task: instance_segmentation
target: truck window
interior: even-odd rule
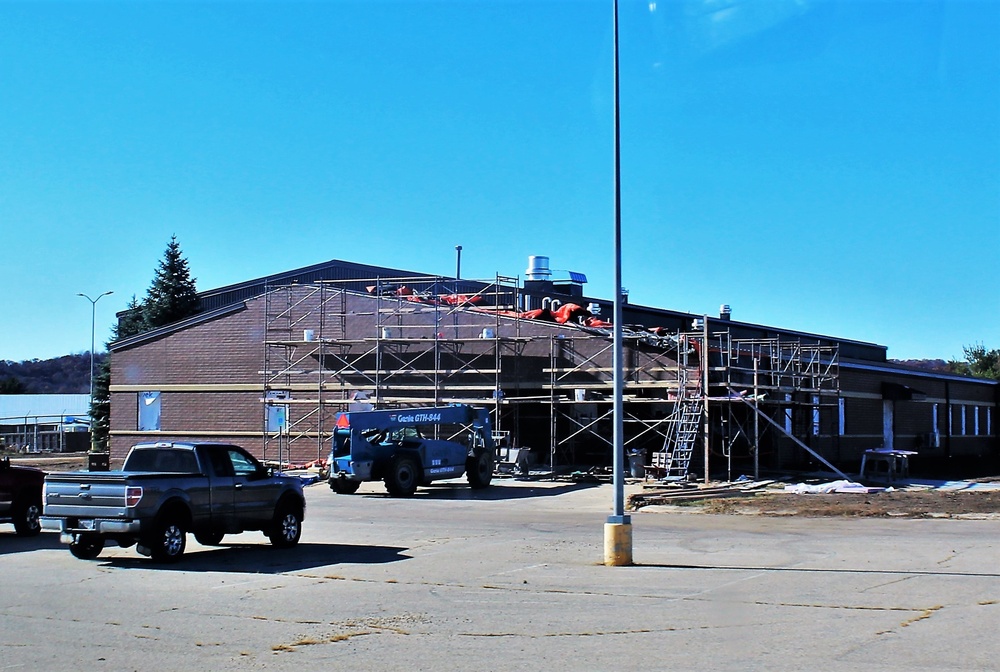
[[[232,463],[228,455],[223,449],[208,449],[208,457],[214,473],[217,477],[231,477],[234,473]]]
[[[394,442],[415,441],[419,441],[423,438],[420,432],[416,427],[404,427],[393,431],[390,435],[388,440]]]
[[[124,471],[145,472],[192,473],[199,473],[198,463],[192,450],[181,449],[159,448],[151,448],[132,451],[123,467]]]
[[[230,449],[228,452],[230,460],[232,464],[233,470],[236,476],[250,476],[254,474],[258,471],[258,464],[251,458],[240,451]]]

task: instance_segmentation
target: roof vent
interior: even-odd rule
[[[731,319],[731,308],[729,304],[721,304],[719,311],[719,317],[721,320],[730,321]]]
[[[551,272],[549,268],[549,257],[533,255],[528,257],[528,267],[526,271],[526,279],[532,281],[546,280],[551,276]]]

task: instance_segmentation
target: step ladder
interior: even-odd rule
[[[662,451],[654,452],[651,457],[651,465],[654,473],[663,473],[661,480],[681,480],[687,477],[690,462],[701,430],[703,401],[699,398],[679,401],[673,413]]]

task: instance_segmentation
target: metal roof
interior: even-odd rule
[[[34,419],[44,417],[51,417],[74,416],[84,418],[89,418],[89,394],[22,394],[20,395],[0,395],[0,421],[8,419],[15,419],[23,421],[27,418],[30,425]]]
[[[474,292],[484,284],[473,280],[457,279],[334,259],[324,262],[198,293],[203,311],[190,318],[111,344],[112,351],[143,343],[174,331],[242,309],[246,300],[261,295],[270,287],[281,285],[316,282],[326,280],[359,280],[422,278],[436,277],[456,283],[456,292]],[[885,366],[887,347],[873,343],[733,320],[725,320],[713,315],[703,315],[627,303],[624,307],[625,322],[649,326],[669,326],[687,331],[692,330],[691,321],[708,317],[711,331],[731,329],[735,338],[763,338],[786,337],[811,340],[819,343],[836,344],[840,346],[842,358],[874,363],[878,366]],[[586,304],[591,302],[604,305],[610,315],[611,300],[583,297],[559,296],[559,298]],[[559,294],[559,285],[554,285],[551,293]],[[914,371],[915,374],[926,375],[933,372]],[[358,284],[357,291],[365,291],[362,283]],[[894,372],[903,373],[906,371],[892,367]],[[586,276],[574,273],[584,282]],[[959,380],[971,380],[961,376],[955,376]],[[537,296],[538,290],[527,292]]]

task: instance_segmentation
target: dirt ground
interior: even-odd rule
[[[972,491],[955,491],[935,490],[919,491],[897,490],[865,494],[794,494],[770,491],[739,497],[704,500],[689,504],[706,513],[762,515],[771,516],[838,517],[962,518],[1000,518],[1000,490]]]
[[[900,490],[862,494],[790,494],[773,487],[742,496],[689,501],[654,508],[689,512],[775,516],[830,517],[965,518],[1000,518],[1000,490],[955,491],[951,490]],[[86,469],[86,453],[63,455],[37,456],[12,455],[12,463],[36,467],[49,472]],[[1000,482],[1000,477],[980,480]]]
[[[48,472],[85,470],[87,466],[87,453],[46,454],[31,455],[3,452],[2,457],[9,457],[13,465],[32,467]]]

